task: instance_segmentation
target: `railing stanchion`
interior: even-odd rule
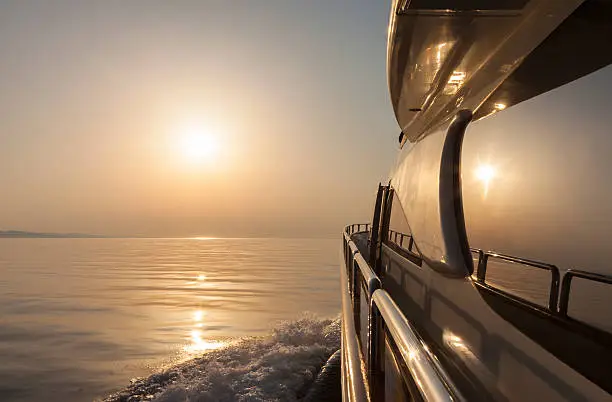
[[[353,320],[357,334],[359,339],[361,339],[360,334],[361,326],[359,308],[360,308],[361,290],[359,282],[359,273],[358,264],[355,259],[353,254],[352,259],[352,264],[353,268],[352,273],[353,301]]]
[[[559,304],[559,314],[563,316],[568,317],[569,300],[572,280],[575,277],[605,284],[612,284],[612,277],[610,276],[584,271],[570,269],[565,274],[562,281]]]
[[[479,260],[477,274],[477,278],[478,282],[485,284],[486,272],[487,264],[489,255],[479,250]]]
[[[374,292],[371,302],[373,304],[372,311],[377,310],[377,314],[380,314],[380,322],[384,327],[388,335],[396,346],[399,354],[397,358],[402,360],[409,372],[407,375],[411,376],[414,380],[417,392],[421,394],[422,399],[436,401],[463,401],[464,399],[451,380],[449,376],[437,360],[425,346],[423,341],[388,293],[381,289]],[[372,394],[372,400],[381,400],[378,393],[384,385],[383,380],[379,380],[379,387],[374,386]],[[382,330],[372,335],[380,342],[380,337],[384,336]],[[376,346],[374,346],[372,352],[376,352]],[[374,362],[378,356],[372,356]]]
[[[567,317],[568,313],[569,301],[569,295],[571,286],[571,282],[573,277],[569,272],[564,275],[561,288],[561,292],[559,304],[559,314],[563,316]]]
[[[560,283],[560,274],[558,269],[552,269],[551,272],[552,277],[551,282],[550,288],[549,303],[548,308],[552,313],[556,314],[558,310],[558,302]]]
[[[381,367],[382,349],[382,327],[380,313],[375,303],[370,300],[369,329],[368,358],[368,371],[367,376],[371,391],[371,400],[375,401],[380,399],[380,384],[379,377],[377,374]]]

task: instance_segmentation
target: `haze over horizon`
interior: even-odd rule
[[[4,189],[0,204],[0,229],[64,233],[91,233],[107,235],[184,236],[330,236],[339,233],[345,224],[369,220],[377,181],[384,181],[395,159],[398,129],[388,97],[386,74],[386,36],[389,2],[344,1],[282,2],[207,2],[187,1],[81,2],[64,0],[51,3],[39,1],[9,1],[0,3],[0,48],[4,61],[0,66],[0,178]]]

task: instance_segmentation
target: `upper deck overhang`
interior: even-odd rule
[[[489,96],[551,32],[581,4],[584,0],[494,0],[394,0],[389,24],[387,64],[390,95],[396,118],[404,134],[404,140],[417,141],[450,119],[461,109],[475,111]],[[499,104],[500,110],[506,106]]]

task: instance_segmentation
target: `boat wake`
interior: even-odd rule
[[[330,355],[340,347],[340,319],[319,319],[312,315],[306,315],[297,320],[281,322],[268,336],[241,338],[222,347],[143,379],[134,380],[127,388],[106,398],[103,402],[126,402],[149,401],[164,402],[187,401],[298,401],[303,397]]]

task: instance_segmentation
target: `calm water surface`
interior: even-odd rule
[[[131,378],[144,375],[203,350],[215,347],[229,338],[266,333],[277,320],[296,318],[305,310],[323,317],[336,316],[340,310],[338,265],[340,241],[331,239],[0,239],[0,401],[53,401],[90,400],[102,396],[127,384]]]

